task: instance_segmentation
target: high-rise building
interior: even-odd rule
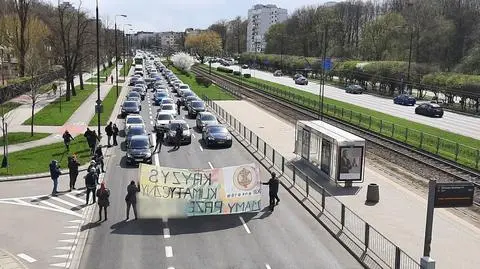
[[[253,8],[249,9],[248,14],[247,39],[247,52],[260,52],[264,51],[266,44],[264,35],[267,32],[271,25],[285,21],[287,18],[288,14],[286,9],[279,8],[275,5],[270,4],[266,5],[258,4],[253,6]]]

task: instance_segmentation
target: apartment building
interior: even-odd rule
[[[267,32],[271,25],[285,21],[288,17],[288,13],[286,9],[279,8],[275,5],[271,4],[263,5],[259,3],[248,10],[247,42],[247,52],[263,52],[266,46],[264,34]]]

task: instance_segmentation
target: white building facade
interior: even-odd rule
[[[253,8],[249,9],[248,14],[247,39],[247,52],[264,52],[266,45],[264,34],[265,35],[270,27],[270,26],[287,20],[288,14],[286,9],[279,8],[275,5],[270,4],[266,5],[258,4],[253,6]]]

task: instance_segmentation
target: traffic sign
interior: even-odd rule
[[[331,59],[332,58],[325,58],[325,61],[322,60],[322,68],[325,70],[331,70],[333,67],[333,63]]]
[[[435,199],[434,204],[435,208],[465,207],[469,207],[473,204],[474,192],[474,185],[471,183],[467,183],[461,182],[459,183],[437,183],[435,190]]]

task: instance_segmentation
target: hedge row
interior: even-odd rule
[[[293,73],[299,69],[312,68],[310,69],[316,70],[321,68],[321,62],[319,58],[310,57],[306,57],[286,55],[269,54],[251,53],[243,53],[240,55],[239,62],[241,64],[246,64],[250,65],[257,64],[260,68],[271,69],[281,69],[288,73]]]
[[[241,76],[241,72],[239,71],[233,71],[233,75],[237,76]]]
[[[217,71],[223,72],[226,73],[233,73],[233,70],[231,69],[219,66],[218,68],[217,66]]]
[[[206,87],[208,87],[212,84],[212,80],[211,80],[208,78],[201,76],[197,75],[195,78],[196,82],[200,85],[202,85]]]

